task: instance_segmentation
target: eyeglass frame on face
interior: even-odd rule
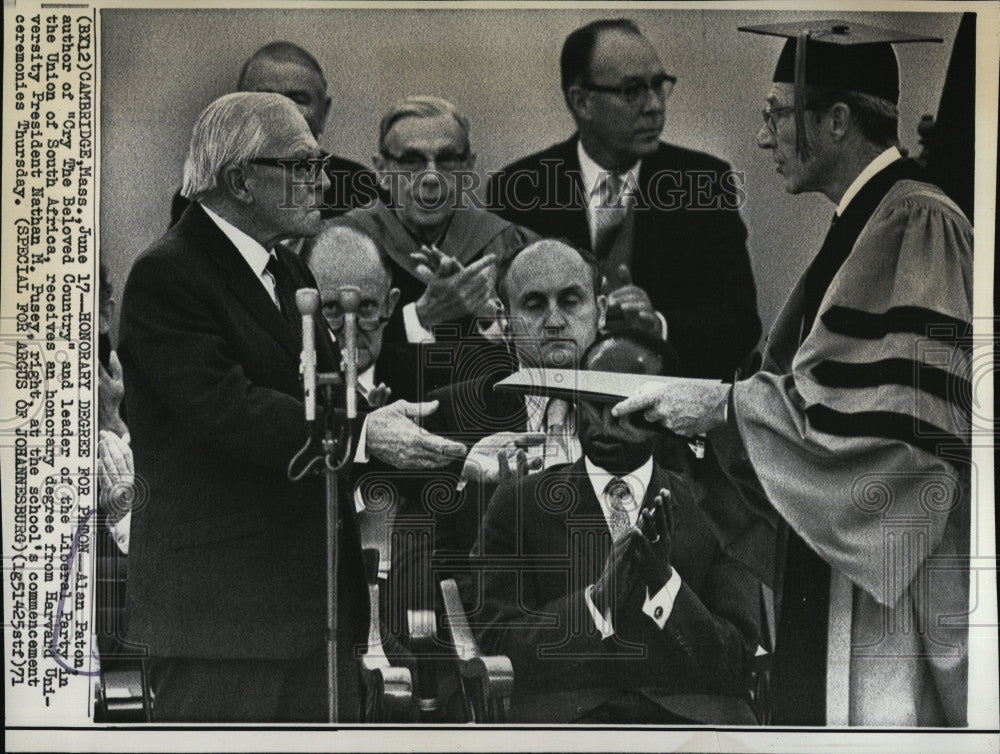
[[[433,162],[434,169],[443,172],[450,172],[461,169],[467,165],[471,155],[470,149],[466,147],[465,151],[460,154],[443,152],[436,155],[427,155],[416,150],[405,151],[402,155],[394,155],[385,149],[379,150],[383,158],[396,164],[406,172],[415,173],[431,170],[430,166]],[[419,156],[419,165],[416,157]]]
[[[669,99],[677,82],[677,76],[662,73],[648,78],[636,77],[614,86],[598,84],[591,82],[584,81],[579,84],[584,90],[618,95],[629,105],[636,106],[642,103],[651,92],[655,94],[665,102]]]
[[[795,111],[795,105],[773,107],[769,105],[760,111],[764,121],[764,127],[770,135],[776,135],[779,119],[787,116]]]
[[[369,333],[375,332],[385,325],[391,318],[382,314],[381,313],[385,306],[384,301],[378,305],[378,313],[372,316],[357,315],[357,323],[358,329],[364,332]],[[345,315],[343,312],[338,315],[328,315],[327,308],[333,305],[339,305],[339,300],[335,299],[322,303],[321,308],[328,324],[333,331],[339,331],[343,328]]]
[[[329,156],[325,154],[319,154],[307,157],[258,157],[247,160],[247,164],[269,167],[278,167],[292,171],[293,180],[302,182],[313,181],[321,177],[329,160]],[[296,175],[296,169],[300,170],[306,167],[310,168],[308,174],[303,174]]]

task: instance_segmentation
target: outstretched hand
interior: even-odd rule
[[[400,400],[371,412],[367,418],[366,450],[371,455],[397,468],[404,469],[425,469],[442,467],[465,455],[466,447],[462,444],[428,432],[419,426],[416,420],[432,414],[440,406],[438,401],[415,403]]]
[[[726,407],[731,386],[706,380],[671,378],[668,383],[645,386],[636,394],[616,404],[612,409],[612,416],[619,417],[634,413],[639,414],[647,421],[659,423],[676,434],[686,437],[696,437],[725,423],[726,417]]]

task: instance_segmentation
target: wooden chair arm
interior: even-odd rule
[[[441,584],[446,624],[449,630],[469,706],[470,717],[473,722],[490,723],[504,723],[509,710],[514,680],[513,666],[505,655],[484,655],[480,650],[468,622],[455,579],[445,579]]]

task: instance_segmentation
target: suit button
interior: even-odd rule
[[[662,606],[657,606],[654,611],[654,619],[659,620],[662,618],[664,610],[663,610]]]

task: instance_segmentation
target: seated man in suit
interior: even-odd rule
[[[578,131],[566,141],[515,162],[490,178],[488,206],[506,219],[549,237],[566,237],[573,244],[593,251],[608,282],[610,320],[635,326],[650,324],[676,348],[687,375],[729,379],[755,346],[761,333],[754,284],[746,246],[746,229],[738,214],[743,190],[741,176],[718,158],[659,141],[665,120],[666,103],[675,82],[653,48],[633,22],[624,18],[594,21],[572,32],[566,39],[561,53],[561,80],[564,97]]]
[[[417,400],[418,378],[414,353],[399,344],[385,343],[384,336],[386,325],[396,308],[401,293],[393,284],[392,276],[373,240],[364,233],[350,226],[326,223],[323,230],[313,239],[302,256],[312,270],[318,282],[322,311],[339,343],[343,341],[344,313],[340,303],[341,288],[352,286],[360,290],[360,304],[357,314],[357,363],[359,391],[365,399],[380,383],[388,387],[390,399]]]
[[[241,70],[236,90],[240,92],[272,92],[284,95],[292,101],[306,120],[311,133],[318,140],[324,130],[331,105],[331,98],[328,94],[327,83],[322,67],[308,51],[290,42],[274,41],[260,48],[247,59]],[[323,215],[329,217],[340,215],[353,208],[370,205],[377,197],[375,176],[361,164],[333,154],[325,154],[325,169],[330,182],[323,195]],[[173,199],[171,209],[171,226],[179,220],[190,201],[177,192]]]
[[[658,724],[667,723],[752,724],[755,720],[749,705],[749,664],[759,640],[759,584],[746,569],[724,554],[695,503],[684,476],[662,470],[652,457],[654,430],[612,418],[612,403],[578,402],[579,434],[585,458],[502,486],[490,501],[473,564],[482,578],[481,598],[469,613],[484,652],[508,654],[514,666],[515,682],[511,720],[541,723]],[[582,359],[583,368],[639,374],[676,374],[679,366],[670,346],[644,332],[624,331],[599,338]]]
[[[447,467],[417,476],[403,493],[405,499],[395,518],[391,593],[401,609],[429,607],[434,601],[436,580],[463,570],[462,565],[478,536],[486,505],[500,477],[499,455],[524,471],[577,460],[582,452],[576,434],[575,413],[567,401],[521,396],[493,390],[495,383],[510,373],[505,364],[484,362],[469,371],[475,377],[433,392],[428,397],[440,402],[438,410],[424,419],[422,425],[427,432],[474,446],[470,453]],[[605,299],[598,294],[597,268],[590,255],[557,240],[542,240],[520,247],[501,261],[495,293],[504,307],[497,320],[521,366],[574,367],[580,354],[593,342],[604,323]],[[534,445],[530,461],[518,447]]]
[[[369,207],[350,212],[337,221],[361,229],[378,243],[401,294],[400,309],[389,321],[386,341],[419,343],[446,337],[477,335],[476,317],[488,325],[492,317],[492,298],[496,260],[532,235],[495,215],[472,206],[470,197],[460,193],[456,174],[474,170],[475,158],[470,141],[468,120],[448,101],[428,96],[411,96],[397,102],[382,118],[379,130],[379,154],[373,158],[384,199]]]

